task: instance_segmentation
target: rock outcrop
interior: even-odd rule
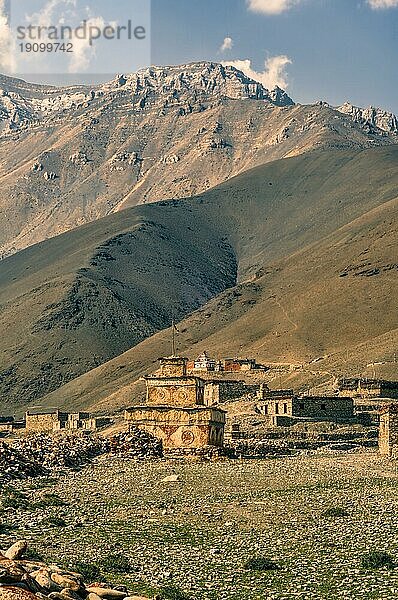
[[[357,107],[346,101],[342,106],[338,107],[338,110],[343,113],[350,116],[356,123],[367,124],[388,133],[398,135],[398,118],[392,113],[376,107],[371,106],[367,108],[363,108]]]
[[[47,598],[55,600],[146,600],[146,598],[129,593],[128,589],[123,586],[113,586],[107,582],[84,582],[81,574],[64,569],[53,564],[49,565],[41,561],[25,558],[28,548],[27,541],[18,541],[6,551],[0,552],[0,600],[43,600]]]

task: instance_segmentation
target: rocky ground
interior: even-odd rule
[[[28,554],[28,546],[26,540],[20,540],[4,551],[0,553],[0,600],[42,600],[48,598],[54,600],[148,600],[141,596],[129,596],[127,586],[119,586],[111,587],[107,583],[99,582],[86,585],[82,574],[65,570],[52,564],[48,565],[34,557],[30,558]]]
[[[0,442],[0,484],[18,479],[56,474],[80,468],[96,456],[108,453],[136,459],[158,458],[163,455],[162,445],[156,438],[137,428],[131,428],[130,432],[125,431],[113,434],[109,439],[86,432],[74,433],[61,433],[53,435],[42,433]]]
[[[255,461],[223,460],[215,462],[169,461],[158,459],[142,462],[110,455],[96,457],[92,464],[74,473],[10,483],[2,489],[0,548],[6,548],[18,539],[26,539],[34,552],[29,556],[83,574],[86,583],[105,581],[110,587],[125,585],[129,593],[181,600],[288,600],[297,598],[314,600],[327,598],[365,600],[398,598],[398,568],[393,564],[398,550],[396,516],[398,505],[398,467],[369,449],[358,453],[313,453],[308,455]],[[368,552],[384,552],[393,558],[385,567],[373,569],[365,562]],[[249,561],[254,558],[271,561]]]

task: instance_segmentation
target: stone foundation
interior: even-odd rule
[[[128,423],[146,431],[162,441],[164,449],[188,448],[186,449],[202,448],[208,446],[222,447],[224,440],[224,430],[226,418],[226,413],[222,410],[211,408],[193,407],[185,408],[162,406],[157,407],[145,405],[126,409],[125,418]]]

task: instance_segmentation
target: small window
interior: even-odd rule
[[[277,402],[275,405],[275,414],[279,414],[279,405]]]
[[[264,415],[268,415],[268,405],[266,405],[268,404],[264,405],[263,409]]]
[[[287,414],[288,412],[288,406],[285,402],[284,407],[284,414]]]

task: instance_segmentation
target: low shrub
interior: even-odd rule
[[[326,517],[343,517],[348,516],[348,513],[344,508],[340,507],[330,507],[321,514]]]
[[[0,521],[0,535],[9,533],[10,529],[11,530],[16,528],[7,523],[3,521]]]
[[[81,562],[77,562],[67,567],[72,571],[78,573],[82,576],[84,583],[93,583],[101,578],[101,573],[100,569],[96,564],[90,563]]]
[[[49,493],[44,493],[41,497],[39,501],[38,501],[34,504],[34,508],[44,508],[54,506],[65,506],[65,501],[55,494]]]
[[[24,557],[25,558],[28,560],[43,562],[44,562],[42,555],[40,555],[37,551],[33,549],[28,547],[28,549],[25,554]]]
[[[162,588],[159,592],[158,596],[160,600],[190,600],[190,597],[177,587],[172,585],[168,586]]]
[[[266,557],[252,557],[245,562],[244,567],[246,570],[257,571],[266,571],[277,570],[280,568],[278,564],[272,560]]]
[[[15,489],[10,487],[3,488],[3,494],[1,500],[1,504],[2,508],[25,509],[30,508],[30,503],[29,499],[27,495]]]
[[[393,558],[387,553],[382,551],[372,551],[363,555],[361,561],[361,565],[363,569],[372,570],[376,569],[385,568],[391,569],[395,566]]]
[[[67,525],[64,519],[63,519],[59,517],[51,516],[41,521],[41,525],[43,526],[54,527],[60,527],[58,528],[65,527]]]
[[[99,567],[99,568],[105,572],[110,573],[129,573],[133,571],[133,569],[128,558],[120,554],[110,554],[105,558],[97,562]]]

